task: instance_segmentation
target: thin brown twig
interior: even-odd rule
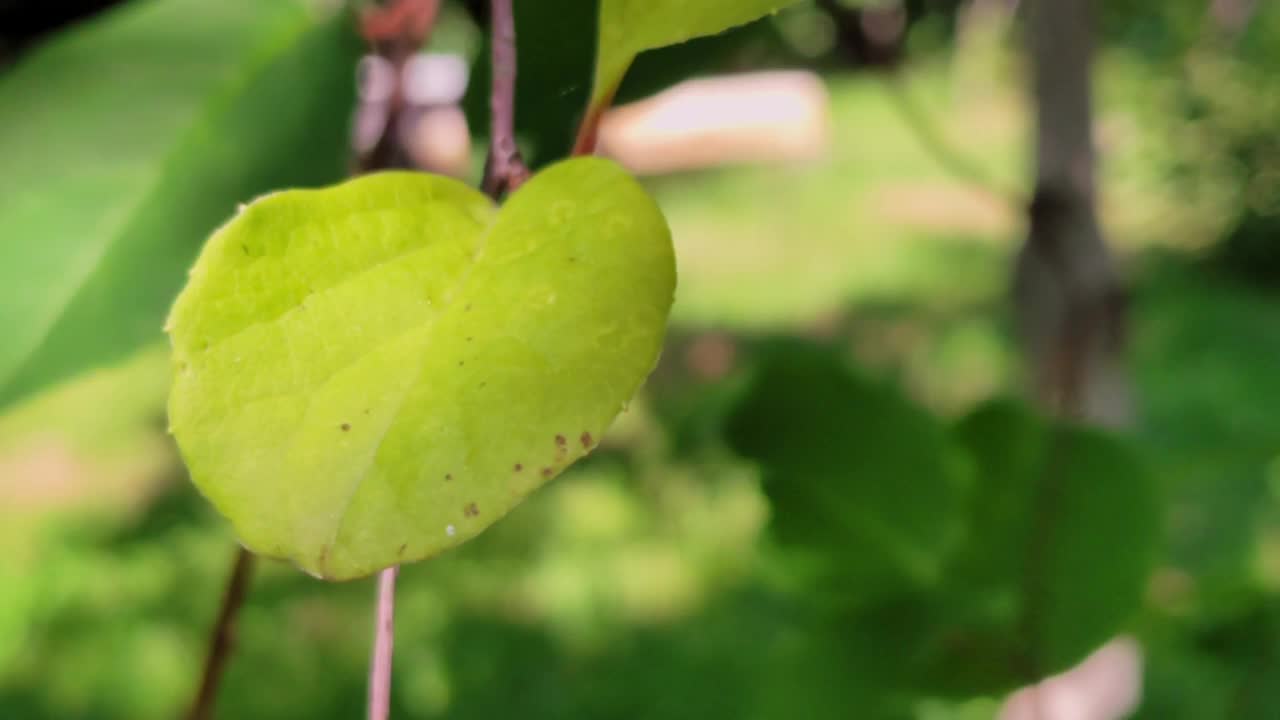
[[[244,602],[252,576],[254,556],[241,545],[238,550],[224,595],[221,607],[211,634],[201,682],[195,700],[186,716],[187,720],[207,720],[212,717],[217,691],[229,660],[235,641],[235,624],[238,613]]]
[[[515,107],[515,88],[517,67],[516,33],[512,0],[491,0],[492,87],[490,100],[491,120],[491,136],[482,189],[495,199],[518,188],[529,177],[529,172],[521,156],[516,142],[514,125]]]

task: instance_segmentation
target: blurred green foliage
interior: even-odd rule
[[[81,371],[121,361],[145,345],[159,340],[164,314],[203,238],[241,202],[278,187],[325,183],[342,176],[349,111],[354,94],[350,71],[359,47],[342,13],[316,14],[301,1],[209,3],[171,0],[122,6],[35,49],[0,78],[0,154],[6,158],[0,184],[0,285],[5,289],[0,318],[6,339],[0,346],[0,406]]]
[[[962,459],[932,414],[907,402],[894,388],[859,377],[838,354],[811,345],[786,341],[768,346],[741,401],[731,410],[724,435],[737,454],[758,461],[762,468],[765,490],[774,513],[772,528],[779,541],[798,549],[817,566],[813,572],[833,583],[833,600],[853,607],[909,588],[936,587],[946,557],[953,550],[961,531],[961,496],[969,479]]]
[[[1277,3],[1228,0],[1207,3],[1178,0],[1161,4],[1154,13],[1149,3],[1129,2],[1107,3],[1102,13],[1103,26],[1115,52],[1130,56],[1158,78],[1144,92],[1152,101],[1147,115],[1160,142],[1169,144],[1167,176],[1185,203],[1213,206],[1213,231],[1224,239],[1213,252],[1227,270],[1270,285],[1280,278],[1280,145],[1275,128],[1280,125],[1280,91],[1274,80],[1280,68],[1280,7]],[[1223,23],[1218,12],[1232,13],[1240,19]]]
[[[961,421],[951,440],[934,416],[902,399],[889,387],[862,377],[840,355],[808,344],[785,343],[764,351],[763,367],[729,421],[727,436],[737,451],[762,462],[764,489],[774,513],[772,531],[780,543],[818,557],[823,575],[840,577],[835,593],[819,584],[812,589],[832,594],[857,624],[868,601],[877,606],[869,615],[891,623],[899,679],[912,690],[966,697],[1003,692],[1072,666],[1122,628],[1139,608],[1160,539],[1158,492],[1146,470],[1123,443],[1097,431],[1044,421],[1017,405],[1001,401],[985,405]]]
[[[945,594],[958,604],[969,604],[978,639],[987,634],[1006,655],[978,651],[996,664],[980,682],[1000,679],[1001,666],[1007,671],[1005,690],[1042,675],[1068,669],[1127,624],[1142,602],[1149,575],[1161,544],[1161,506],[1158,489],[1148,470],[1122,440],[1098,431],[1061,422],[1047,422],[1014,405],[995,403],[980,408],[962,421],[956,431],[977,462],[976,479],[970,501],[970,538],[956,562],[955,587]],[[977,643],[971,637],[945,668],[959,665]]]

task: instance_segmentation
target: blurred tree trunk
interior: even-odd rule
[[[1130,416],[1130,399],[1122,361],[1125,338],[1125,297],[1117,271],[1102,234],[1095,207],[1095,152],[1093,140],[1090,65],[1092,53],[1092,18],[1089,0],[1034,0],[1030,3],[1028,36],[1033,74],[1036,117],[1036,187],[1029,209],[1029,234],[1017,257],[1014,273],[1014,296],[1021,335],[1035,394],[1041,405],[1055,413],[1107,425],[1124,424]]]

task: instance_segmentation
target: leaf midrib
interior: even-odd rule
[[[411,380],[405,386],[377,439],[372,445],[363,469],[354,479],[338,514],[333,533],[324,547],[329,548],[327,553],[322,550],[321,559],[331,559],[346,523],[354,500],[375,466],[378,457],[391,429],[396,423],[411,392],[420,384],[426,361],[425,355],[421,355]],[[456,307],[455,300],[461,295],[460,290],[465,289],[475,269],[483,263],[490,235],[500,214],[500,210],[488,218],[488,224],[480,227],[471,261],[458,276],[440,309],[424,322],[407,329],[397,337],[416,331],[429,331],[441,318],[446,316]],[[313,400],[309,399],[303,414],[304,422],[299,423],[290,442],[290,451],[296,447],[298,436],[312,407]],[[320,387],[331,383],[336,374],[330,375]],[[325,568],[322,561],[318,569],[323,576]],[[389,340],[379,342],[377,347],[383,347]],[[318,393],[313,392],[309,398],[314,398]]]

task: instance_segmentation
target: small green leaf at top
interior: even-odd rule
[[[796,0],[601,0],[595,77],[590,107],[597,109],[607,103],[637,55],[644,51],[684,42],[698,37],[717,34],[775,12],[796,2]]]
[[[805,564],[824,590],[847,594],[843,601],[852,605],[905,588],[928,587],[940,579],[945,560],[959,539],[967,468],[941,423],[905,399],[892,386],[862,376],[833,350],[790,340],[767,348],[749,389],[730,414],[726,427],[727,440],[736,452],[759,462],[772,511],[772,528],[777,539]]]
[[[342,581],[437,554],[479,533],[593,447],[657,361],[674,292],[675,266],[669,232],[657,205],[637,183],[611,161],[579,157],[550,167],[534,176],[498,209],[482,194],[452,179],[416,173],[380,173],[321,190],[276,192],[251,204],[209,239],[169,317],[175,376],[169,407],[171,426],[194,482],[235,527],[244,545],[257,553],[289,559],[315,576]]]

